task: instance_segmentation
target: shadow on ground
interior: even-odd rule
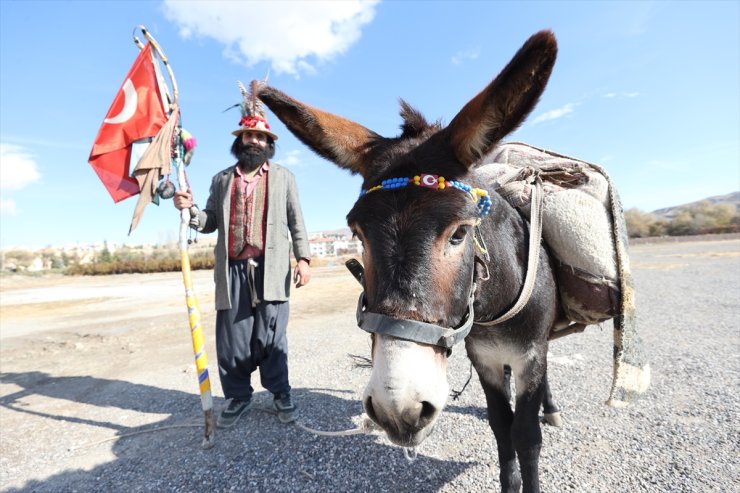
[[[436,460],[421,454],[410,464],[400,449],[375,436],[363,435],[328,437],[314,435],[295,426],[281,424],[270,410],[272,396],[264,392],[255,393],[255,407],[231,430],[217,432],[215,448],[208,450],[201,449],[203,415],[197,399],[189,393],[122,381],[83,376],[71,377],[56,377],[40,372],[2,373],[0,381],[5,384],[14,384],[22,389],[0,398],[0,405],[12,411],[61,422],[71,430],[86,426],[108,428],[118,437],[112,444],[113,460],[88,470],[70,469],[42,480],[31,480],[21,487],[4,490],[10,492],[107,491],[263,491],[267,492],[356,491],[377,491],[412,492],[437,491],[475,463]],[[336,390],[296,388],[293,395],[300,406],[302,424],[315,429],[326,429],[329,422],[336,432],[357,427],[350,417],[360,415],[362,405],[354,399],[335,397],[346,392]],[[58,415],[33,409],[22,399],[40,397],[68,400],[102,409],[85,417]],[[167,415],[162,421],[142,426],[125,426],[111,421],[111,414],[135,412]],[[90,452],[90,448],[100,447],[107,451],[112,442],[97,443],[92,439],[67,452],[68,456]],[[224,400],[217,399],[216,408],[220,409]]]

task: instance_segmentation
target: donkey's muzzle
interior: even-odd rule
[[[390,413],[381,406],[371,396],[367,396],[363,403],[365,411],[369,418],[382,428],[392,442],[399,446],[412,447],[419,445],[428,435],[431,430],[429,426],[435,421],[441,410],[428,401],[416,402],[413,406],[408,407],[401,413]]]

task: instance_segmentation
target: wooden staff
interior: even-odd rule
[[[216,427],[208,368],[208,362],[205,348],[200,309],[192,284],[191,270],[187,239],[190,219],[190,212],[186,209],[182,209],[180,219],[179,246],[187,309],[193,349],[197,371],[201,402],[205,420],[205,431],[202,447],[207,450],[215,445],[215,433]],[[172,86],[172,97],[165,84],[163,88],[170,103],[170,113],[178,108],[178,90],[174,74],[160,46],[142,24],[139,29],[154,49],[167,70]],[[178,185],[181,191],[187,190],[188,184],[183,160],[182,145],[179,132],[175,132],[174,157],[174,164],[178,171]],[[134,33],[134,42],[140,49],[144,47]]]

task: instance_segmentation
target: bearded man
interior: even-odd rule
[[[238,162],[213,176],[206,207],[201,211],[194,204],[190,190],[176,193],[174,203],[177,209],[191,209],[190,226],[203,234],[218,231],[215,253],[215,273],[216,342],[220,382],[228,403],[217,419],[218,428],[232,428],[252,404],[251,374],[259,367],[261,385],[274,395],[273,402],[282,423],[295,421],[296,407],[291,397],[288,370],[287,328],[291,279],[290,245],[297,263],[292,279],[298,289],[310,281],[310,250],[294,175],[289,170],[269,160],[274,156],[276,135],[270,131],[262,106],[253,94],[249,94],[241,88],[244,99],[239,129],[231,133],[236,137],[230,150]]]

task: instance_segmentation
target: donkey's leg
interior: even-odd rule
[[[542,441],[542,437],[539,420],[539,412],[545,393],[545,368],[536,368],[540,366],[546,366],[546,362],[532,362],[532,369],[519,375],[515,374],[517,378],[516,382],[517,396],[514,417],[511,430],[514,447],[518,457],[522,480],[523,493],[540,493],[538,464]],[[529,382],[522,377],[540,375]]]
[[[517,467],[516,454],[512,437],[512,425],[514,418],[509,399],[510,391],[508,381],[503,372],[492,372],[488,370],[485,376],[479,373],[480,379],[486,398],[489,424],[495,436],[499,459],[501,491],[505,493],[518,493],[521,486],[521,478]]]
[[[544,379],[545,390],[543,404],[544,421],[548,424],[558,427],[562,426],[562,420],[559,406],[556,403],[553,398],[549,382],[548,375],[546,371]]]

